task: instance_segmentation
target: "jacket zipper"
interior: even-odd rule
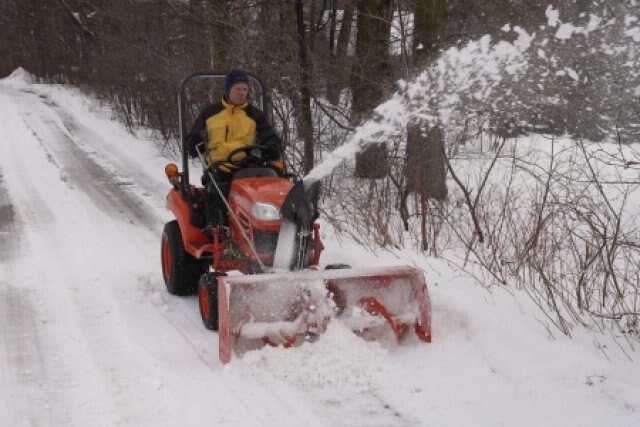
[[[228,125],[225,125],[225,142],[228,142],[228,136],[229,130]],[[231,109],[231,115],[233,116],[235,110],[235,106],[232,106]]]

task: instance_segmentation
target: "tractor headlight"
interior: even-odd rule
[[[269,203],[259,202],[254,202],[252,209],[252,213],[257,219],[265,221],[275,221],[280,219],[280,213],[278,208],[274,205]]]

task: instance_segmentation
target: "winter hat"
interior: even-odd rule
[[[230,89],[236,84],[241,83],[249,83],[249,79],[247,73],[240,69],[233,69],[228,72],[225,78],[225,93],[229,93]]]

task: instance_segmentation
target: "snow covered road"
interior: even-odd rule
[[[146,140],[138,139],[103,117],[103,111],[69,89],[27,83],[22,74],[0,81],[0,426],[201,426],[297,426],[538,425],[633,426],[640,420],[640,367],[607,341],[609,361],[593,346],[594,338],[576,333],[576,340],[551,339],[526,302],[515,303],[509,294],[488,294],[434,261],[407,255],[428,272],[434,309],[434,344],[413,343],[390,351],[359,339],[335,324],[320,342],[293,350],[271,349],[251,353],[223,368],[217,357],[217,335],[202,327],[195,297],[180,298],[167,295],[160,276],[159,237],[164,222],[170,218],[163,204],[168,185],[163,175],[164,160]],[[359,265],[407,262],[391,257],[377,259],[361,248],[343,248],[327,234],[327,263],[339,261]]]

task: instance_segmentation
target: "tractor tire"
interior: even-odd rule
[[[163,231],[161,245],[161,260],[163,277],[168,292],[173,295],[188,295],[193,293],[197,288],[199,278],[206,269],[206,265],[202,261],[197,259],[185,251],[181,233],[178,223],[174,220],[166,223]]]
[[[202,321],[205,327],[210,330],[217,331],[219,326],[218,311],[218,278],[222,273],[217,273],[209,272],[203,274],[200,279],[198,295],[200,312]]]

